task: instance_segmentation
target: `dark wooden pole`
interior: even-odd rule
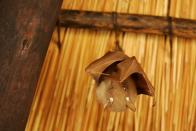
[[[182,37],[195,38],[196,38],[196,20],[185,19],[169,17],[154,16],[148,15],[131,14],[127,14],[107,12],[103,13],[99,12],[84,11],[70,10],[62,10],[61,13],[59,22],[60,21],[60,26],[71,27],[89,28],[98,29],[106,29],[123,31],[127,32],[146,33],[156,34],[163,35],[171,35],[171,34]]]
[[[0,3],[0,131],[24,131],[33,97],[38,79],[40,71],[48,46],[57,18],[57,14],[60,8],[62,0],[1,0]]]

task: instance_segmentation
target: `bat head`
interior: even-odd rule
[[[135,105],[134,107],[134,102],[136,98],[137,94],[137,91],[135,86],[133,82],[132,84],[133,81],[127,80],[126,83],[120,83],[120,82],[110,78],[106,79],[104,79],[98,86],[96,89],[96,93],[98,101],[104,105],[104,108],[107,108],[112,111],[118,112],[126,110],[126,108],[128,108],[134,111],[136,110]]]

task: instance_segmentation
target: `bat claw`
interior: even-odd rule
[[[131,101],[127,99],[129,97],[126,97],[127,102],[126,107],[127,107],[131,110],[135,112],[136,111],[136,107],[135,106]]]
[[[131,106],[131,108],[128,104],[127,107],[134,112],[136,111],[136,110],[135,106]]]
[[[104,103],[104,110],[107,108],[108,104],[107,102],[105,105]]]

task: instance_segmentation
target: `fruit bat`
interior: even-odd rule
[[[142,68],[134,56],[133,57],[129,57],[126,55],[121,51],[111,51],[107,53],[102,57],[96,60],[90,64],[86,67],[86,72],[90,74],[96,82],[97,87],[96,88],[96,93],[98,101],[104,105],[104,107],[117,112],[123,111],[127,108],[129,108],[133,111],[137,110],[136,109],[134,103],[136,99],[137,95],[142,94],[153,96],[154,96],[154,89],[151,84],[147,77]]]

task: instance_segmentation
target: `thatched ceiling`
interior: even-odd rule
[[[84,69],[89,63],[105,54],[109,50],[114,47],[115,36],[113,31],[99,31],[84,29],[61,28],[61,46],[57,46],[57,32],[55,32],[51,41],[42,71],[34,100],[29,118],[26,130],[41,131],[45,130],[50,131],[54,131],[65,130],[70,131],[74,130],[78,131],[113,130],[117,131],[124,130],[150,131],[169,130],[173,131],[192,130],[196,130],[196,102],[196,40],[176,37],[171,38],[164,36],[142,34],[128,33],[121,32],[119,37],[120,43],[126,54],[130,56],[135,56],[141,64],[144,70],[154,86],[155,90],[156,105],[152,108],[153,98],[142,95],[140,95],[135,104],[137,109],[135,113],[128,110],[126,112],[118,113],[104,111],[102,106],[97,102],[95,92],[95,84],[91,77],[85,73]],[[62,7],[64,9],[90,10],[95,11],[112,11],[165,16],[169,15],[177,17],[196,19],[196,0],[172,0],[171,3],[167,0],[90,0],[65,0]]]

